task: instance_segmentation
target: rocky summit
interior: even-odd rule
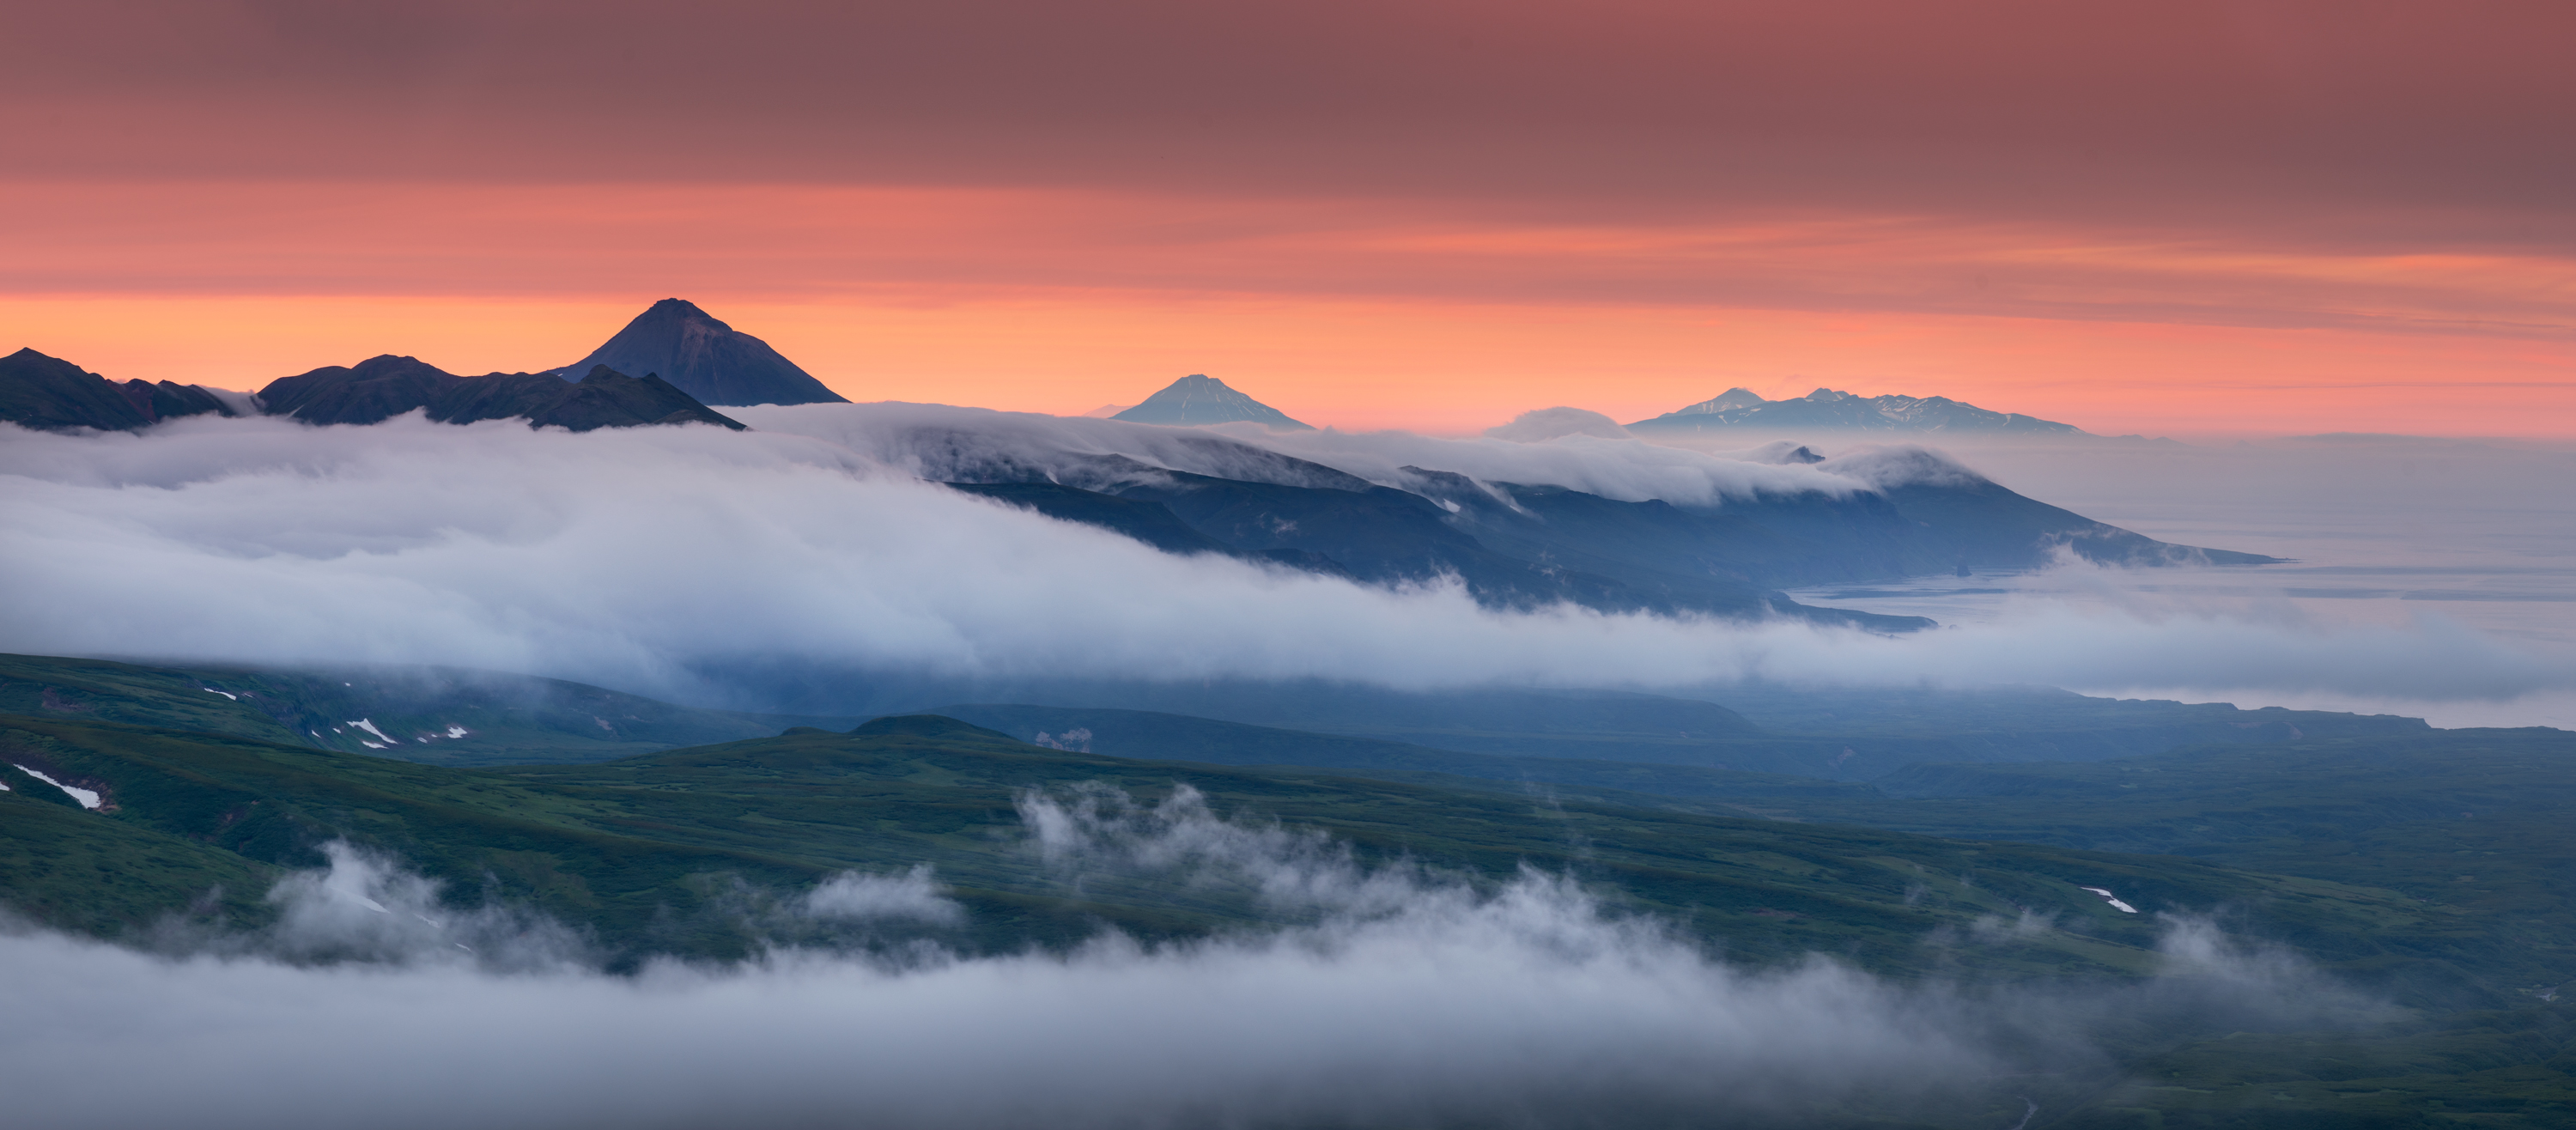
[[[601,364],[622,373],[655,373],[704,405],[844,403],[848,401],[756,337],[738,331],[686,300],[668,298],[655,303],[582,361],[551,372],[567,381],[577,379]]]

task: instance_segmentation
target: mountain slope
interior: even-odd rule
[[[120,385],[63,360],[24,348],[0,359],[0,420],[39,430],[66,430],[85,427],[105,431],[138,429],[163,419],[206,413],[233,414],[224,402],[199,386],[132,380]]]
[[[328,366],[270,382],[258,395],[266,414],[290,416],[311,424],[372,424],[430,404],[460,386],[464,379],[411,357],[386,354],[367,359],[354,366]]]
[[[741,432],[746,426],[714,411],[653,373],[637,379],[603,365],[594,365],[581,380],[529,416],[531,427],[557,426],[579,433],[599,428],[692,423],[708,423]]]
[[[1137,405],[1114,414],[1109,418],[1134,422],[1174,425],[1206,425],[1233,422],[1253,422],[1288,430],[1312,430],[1311,426],[1296,420],[1206,375],[1194,374],[1179,379]]]
[[[687,301],[669,297],[653,304],[602,345],[576,363],[553,372],[568,378],[603,365],[623,373],[654,373],[705,405],[842,403],[846,401],[760,339],[733,329]]]
[[[2446,916],[2492,922],[2517,939],[2509,952],[2478,959],[2513,970],[2505,987],[2541,990],[2576,978],[2576,897],[2566,882],[2576,871],[2576,836],[2564,814],[2576,803],[2576,732],[2533,728],[2512,730],[2427,730],[2377,736],[2313,737],[2259,744],[2200,745],[2121,760],[1968,765],[1916,764],[1877,779],[1870,791],[1795,795],[1770,806],[1784,814],[1927,834],[2189,857],[2234,866],[2391,888]],[[2418,956],[2441,960],[2458,936],[2440,932],[2405,943]]]
[[[947,718],[880,718],[846,734],[815,730],[582,766],[456,770],[202,734],[0,716],[9,755],[102,794],[100,811],[47,810],[145,831],[130,850],[190,842],[231,852],[253,868],[315,866],[317,844],[338,837],[390,851],[438,879],[463,906],[494,898],[528,903],[591,930],[614,953],[744,954],[763,924],[735,909],[793,895],[839,869],[885,872],[930,862],[970,911],[965,943],[981,949],[1070,941],[1105,921],[1148,936],[1187,935],[1270,917],[1241,892],[1147,874],[1095,873],[1076,887],[1028,849],[1014,800],[1024,790],[1106,785],[1150,802],[1186,783],[1215,807],[1328,831],[1371,859],[1403,858],[1496,880],[1526,865],[1579,871],[1624,902],[1725,942],[1742,961],[1785,961],[1821,949],[1895,972],[1964,961],[1988,970],[2131,975],[2150,966],[2153,923],[2106,908],[2082,886],[2107,885],[2144,909],[2240,904],[2336,961],[2377,955],[2370,928],[2425,916],[2365,889],[2271,878],[2185,861],[2008,845],[1970,845],[1898,834],[1526,798],[1293,769],[1256,770],[1119,759],[1033,747]],[[2068,928],[1976,951],[1926,949],[1924,934],[2028,905],[2058,912]],[[78,877],[47,866],[0,875],[0,893],[17,906],[61,903]],[[0,819],[0,853],[39,850],[55,826]],[[201,850],[168,857],[169,893]],[[43,804],[13,790],[0,806]]]
[[[1399,489],[1274,452],[1209,437],[1180,461],[1225,467],[1239,478],[1197,473],[1124,455],[1014,451],[955,456],[922,471],[986,494],[1017,483],[1025,504],[1062,518],[1113,528],[1162,547],[1198,544],[1173,532],[1161,517],[1114,500],[1156,504],[1198,535],[1236,552],[1305,554],[1328,570],[1380,583],[1457,578],[1484,604],[1516,608],[1562,600],[1607,610],[1700,611],[1740,617],[1789,616],[1891,631],[1926,626],[1920,618],[1882,617],[1798,605],[1778,590],[1799,585],[1896,578],[1969,568],[2034,568],[2063,550],[2102,563],[2135,566],[2272,563],[2271,557],[2164,543],[2029,499],[1925,450],[1865,451],[1814,465],[1870,485],[1866,489],[1777,491],[1684,507],[1658,500],[1622,501],[1559,486],[1484,481],[1430,468],[1404,466]],[[1211,456],[1216,446],[1247,449],[1260,457]],[[941,444],[948,453],[975,451],[968,441]]]
[[[2113,760],[2208,744],[2261,745],[2296,739],[2407,737],[2431,732],[2420,719],[2166,702],[2113,701],[2037,689],[1969,695],[1954,692],[1850,691],[1819,696],[1833,716],[1766,730],[1716,702],[1635,693],[1514,690],[1398,692],[1356,686],[1091,687],[1014,703],[942,706],[932,710],[1032,740],[1043,731],[1076,748],[1063,734],[1087,730],[1090,750],[1124,757],[1337,767],[1357,772],[1430,771],[1509,781],[1523,780],[1697,799],[1762,795],[1787,781],[1875,782],[1919,764]],[[1867,699],[1901,699],[1904,708],[1875,717]],[[1735,687],[1708,692],[1731,699],[1746,692]]]
[[[685,707],[572,682],[485,671],[419,666],[360,666],[299,670],[222,665],[142,665],[96,660],[0,654],[0,711],[77,722],[98,721],[205,732],[434,764],[463,765],[605,760],[668,748],[772,735],[785,727],[806,724],[849,725],[854,719],[755,715]]]

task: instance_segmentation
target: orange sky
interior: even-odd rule
[[[2188,435],[2336,431],[2576,436],[2576,154],[2576,85],[2548,45],[2576,41],[2576,9],[2500,3],[2474,24],[2406,4],[2176,3],[2146,13],[2039,3],[1602,4],[1105,4],[1082,10],[1005,0],[979,8],[898,5],[109,3],[35,17],[28,64],[0,75],[0,125],[17,151],[0,184],[0,350],[28,345],[109,375],[242,386],[391,351],[466,373],[568,364],[655,298],[682,296],[773,344],[845,395],[1071,413],[1137,399],[1182,373],[1209,372],[1311,423],[1467,432],[1559,402],[1638,419],[1741,385],[1778,397],[1818,387],[1947,396],[2108,432]]]

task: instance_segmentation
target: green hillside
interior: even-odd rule
[[[815,730],[587,765],[462,770],[248,740],[108,724],[9,718],[1,735],[16,758],[103,795],[102,813],[48,810],[154,834],[185,859],[228,850],[235,883],[243,867],[316,866],[315,844],[337,836],[380,847],[453,884],[460,898],[522,899],[592,929],[614,950],[731,953],[751,940],[746,924],[718,920],[718,876],[777,893],[799,891],[829,871],[934,864],[976,912],[978,944],[1007,946],[1080,932],[1064,915],[1092,915],[1155,936],[1259,918],[1259,911],[1168,889],[1088,882],[1079,901],[1028,852],[1013,801],[1016,790],[1098,782],[1153,799],[1186,782],[1219,808],[1324,829],[1371,858],[1404,858],[1492,879],[1526,863],[1599,882],[1632,907],[1668,915],[1750,960],[1782,960],[1810,951],[1843,953],[1890,972],[1961,961],[2007,973],[2133,973],[2144,967],[2154,923],[2111,910],[2082,886],[2111,886],[2145,910],[2247,906],[2275,934],[2304,938],[2328,962],[2379,959],[2374,935],[2430,927],[2441,917],[2366,888],[2259,876],[2200,863],[2019,845],[1976,845],[1858,829],[1727,818],[1356,778],[1321,770],[1247,769],[1134,761],[1039,748],[950,720],[881,720],[852,735]],[[1925,934],[2030,907],[2059,915],[2067,929],[1988,951],[1950,955],[1925,949]],[[11,874],[13,902],[55,906],[78,898],[78,876],[38,866]],[[162,906],[181,908],[212,881],[160,873]],[[44,803],[23,790],[0,798],[18,806]],[[674,918],[697,924],[673,937]]]
[[[747,714],[690,708],[568,681],[454,668],[390,666],[303,670],[224,665],[142,665],[100,660],[0,654],[0,712],[203,731],[436,764],[463,765],[602,760],[661,749],[771,735],[788,726],[817,723],[846,726],[857,720]]]
[[[2159,911],[2217,913],[2237,934],[2286,943],[2342,980],[2376,986],[2415,1006],[2376,1027],[2328,1032],[2222,1031],[2171,1018],[2107,1024],[2091,1036],[2117,1064],[2013,1084],[2047,1103],[2037,1127],[2561,1125],[2576,1106],[2567,1007],[2534,981],[2563,954],[2568,929],[2539,902],[2561,833],[2520,818],[2558,804],[2565,735],[2510,733],[2452,739],[2447,751],[2357,750],[2353,741],[2199,751],[2133,764],[1925,769],[1906,780],[1973,795],[1903,800],[1815,781],[1774,804],[1972,834],[2114,842],[2199,855],[2126,854],[2041,842],[1974,842],[1857,826],[1712,815],[1605,788],[1584,799],[1414,769],[1395,782],[1329,769],[1146,761],[1038,747],[945,717],[912,716],[575,765],[440,767],[238,736],[52,717],[0,716],[0,759],[100,795],[97,811],[14,769],[0,798],[0,893],[16,912],[76,931],[146,941],[175,918],[249,929],[275,910],[259,897],[283,869],[319,866],[318,844],[339,837],[380,849],[444,883],[452,903],[531,906],[577,927],[613,967],[655,952],[727,958],[768,942],[856,944],[864,938],[782,912],[795,896],[843,869],[887,873],[929,862],[968,911],[967,925],[915,930],[968,952],[1067,944],[1107,926],[1157,939],[1239,928],[1280,916],[1240,888],[1127,870],[1068,875],[1037,858],[1013,802],[1025,790],[1065,791],[1092,782],[1151,801],[1186,783],[1224,814],[1326,831],[1368,861],[1404,860],[1484,884],[1528,865],[1575,876],[1619,909],[1663,916],[1744,963],[1773,964],[1828,952],[1889,975],[2071,987],[2131,984],[2153,966]],[[2411,887],[2466,852],[2529,857],[2529,872],[2490,892],[2483,878],[2433,900]],[[2466,838],[2434,839],[2430,806],[2456,804],[2473,785],[2499,827]],[[2353,834],[2306,859],[2290,845],[2331,808]],[[2404,781],[2445,757],[2456,771],[2409,809]],[[2282,799],[2352,785],[2311,812],[2284,812]],[[2082,888],[2098,885],[2144,913],[2125,914]],[[2266,858],[2291,875],[2224,864]],[[2285,820],[2292,833],[2238,840]]]
[[[2495,988],[2504,993],[2536,994],[2576,979],[2576,902],[2568,888],[2576,869],[2576,732],[2536,728],[2515,730],[2436,730],[2384,738],[2337,738],[2254,746],[2203,746],[2142,758],[2086,763],[1918,765],[1881,779],[1869,793],[1812,794],[1771,801],[1771,808],[1804,819],[1856,823],[1937,835],[2181,856],[2232,866],[2389,888],[2418,903],[2483,925],[2474,944],[2457,932],[2390,943],[2445,962],[2449,937],[2513,957]]]

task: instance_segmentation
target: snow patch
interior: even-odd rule
[[[2112,892],[2106,889],[2095,887],[2083,887],[2082,889],[2100,896],[2114,908],[2126,913],[2138,913],[2135,907],[2114,896]]]
[[[362,740],[361,744],[367,748],[372,749],[383,749],[388,747],[377,743]]]
[[[391,743],[395,741],[372,724],[370,719],[360,719],[349,722],[348,725],[368,731],[384,742]]]
[[[228,699],[238,701],[239,696],[223,691],[212,688],[200,688],[207,693],[212,693],[222,695]]]
[[[458,739],[468,736],[469,731],[462,726],[451,724],[446,729],[445,736],[451,739]]]
[[[72,797],[85,809],[97,809],[101,807],[101,795],[97,791],[61,783],[47,775],[24,765],[13,763],[19,770],[44,783],[56,787]]]

